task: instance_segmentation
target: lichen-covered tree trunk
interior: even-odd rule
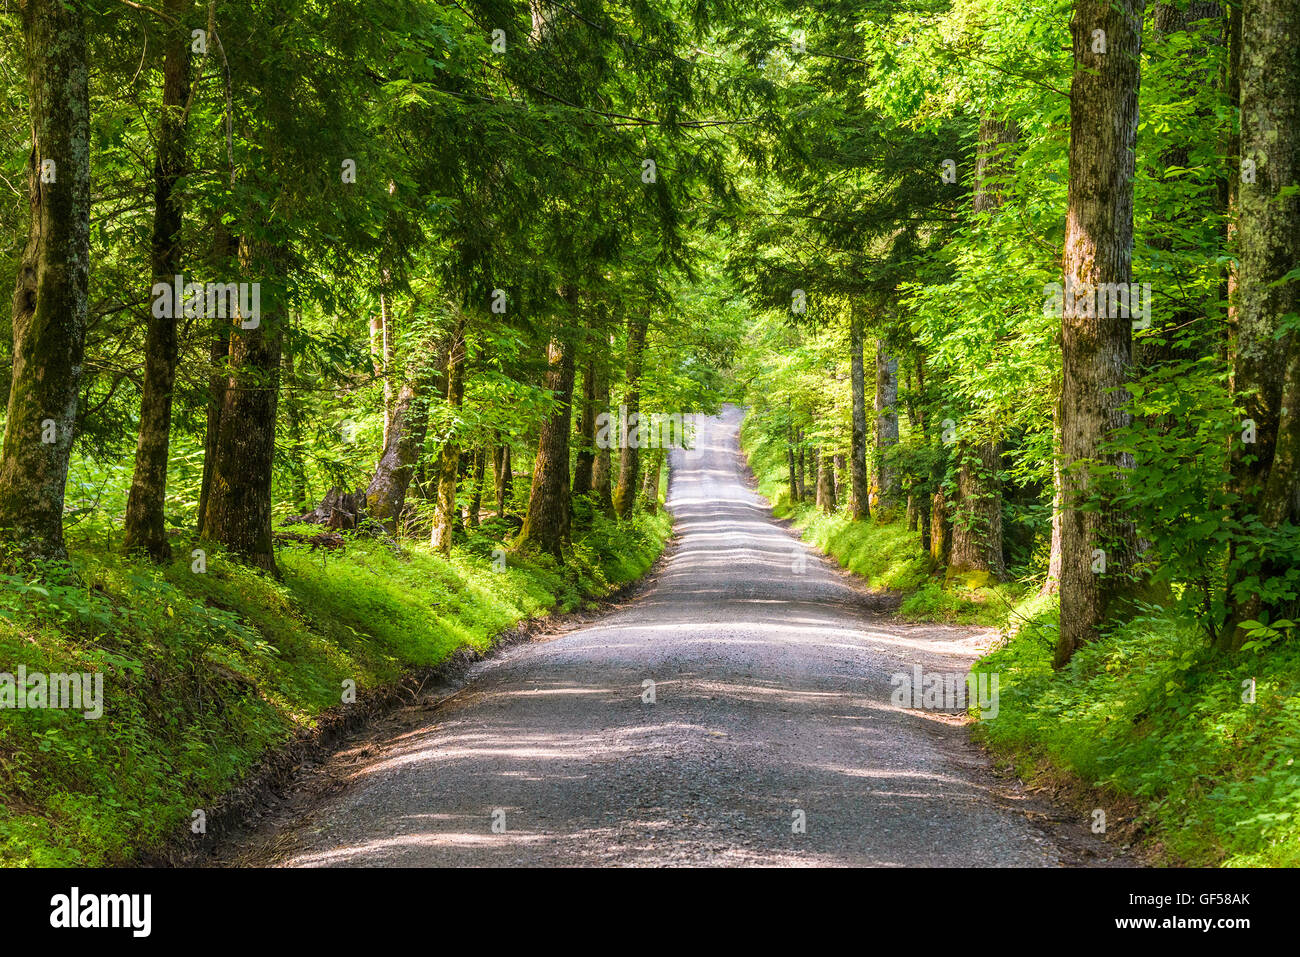
[[[850,303],[849,330],[851,404],[851,442],[850,451],[851,485],[850,504],[852,516],[856,521],[870,518],[870,479],[867,466],[867,443],[865,401],[865,376],[863,354],[863,326],[859,303],[855,300]],[[794,485],[794,463],[791,455],[791,484]]]
[[[1145,0],[1077,0],[1071,25],[1075,66],[1071,88],[1068,204],[1063,262],[1064,281],[1071,289],[1063,298],[1062,339],[1063,476],[1061,626],[1054,664],[1062,668],[1082,644],[1092,640],[1132,590],[1134,528],[1123,511],[1110,500],[1085,508],[1099,493],[1086,462],[1101,462],[1121,471],[1132,466],[1128,455],[1101,453],[1106,436],[1130,423],[1124,407],[1131,363],[1131,317],[1098,316],[1096,288],[1103,284],[1127,285],[1130,281],[1133,240],[1133,186],[1138,115],[1141,33]]]
[[[456,504],[457,482],[460,465],[460,447],[459,438],[454,430],[444,441],[439,454],[437,478],[438,486],[431,540],[432,546],[443,554],[449,554],[459,516]],[[449,406],[458,412],[463,402],[466,351],[464,311],[457,310],[456,322],[448,349],[446,399]]]
[[[899,497],[897,469],[887,461],[899,441],[897,360],[888,354],[883,340],[876,340],[875,359],[875,480],[878,510],[885,511],[896,505]]]
[[[62,525],[66,482],[76,416],[86,333],[89,258],[90,150],[87,43],[83,4],[48,0],[28,0],[22,8],[25,41],[32,145],[28,160],[28,181],[31,221],[27,240],[19,263],[12,310],[13,368],[3,448],[0,452],[0,540],[12,544],[19,555],[29,558],[63,558],[66,553]]]
[[[229,350],[229,378],[225,385],[208,500],[200,537],[218,542],[250,564],[272,572],[277,572],[272,539],[272,480],[282,343],[288,316],[278,282],[263,282],[277,277],[286,258],[282,250],[247,240],[241,242],[241,262],[248,280],[262,282],[260,314],[255,328],[242,329],[244,317],[236,316],[232,326]]]
[[[640,411],[640,382],[648,323],[643,319],[630,318],[628,328],[628,351],[626,365],[627,384],[624,404],[626,408],[629,434],[634,435],[639,431],[635,428]],[[639,450],[635,444],[635,439],[630,438],[628,442],[621,443],[618,481],[613,493],[613,504],[616,512],[621,519],[631,516],[634,507],[639,468]]]
[[[1296,45],[1300,32],[1300,3],[1295,0],[1245,0],[1243,5],[1240,74],[1242,159],[1254,163],[1255,181],[1240,184],[1238,321],[1233,381],[1245,404],[1245,417],[1254,423],[1254,443],[1246,443],[1240,433],[1234,438],[1231,462],[1236,519],[1274,530],[1284,523],[1300,526],[1300,336],[1288,324],[1300,310],[1300,282],[1281,280],[1300,263],[1300,198],[1293,193],[1300,180],[1300,62]],[[1294,554],[1281,553],[1274,542],[1253,535],[1248,549],[1234,548],[1228,579],[1229,619],[1219,638],[1220,648],[1238,649],[1248,637],[1239,624],[1266,611],[1270,619],[1290,616],[1294,605],[1268,607],[1251,583],[1279,578],[1298,561]]]
[[[549,343],[545,388],[554,394],[557,401],[555,410],[543,421],[534,468],[527,512],[517,543],[518,548],[532,548],[561,556],[563,545],[569,540],[571,515],[570,508],[569,449],[574,363],[571,347],[557,334]]]
[[[168,558],[171,551],[165,532],[164,511],[173,391],[176,374],[178,309],[167,310],[171,315],[157,316],[151,308],[147,325],[140,419],[133,477],[124,518],[124,548],[141,548],[158,561]],[[176,22],[165,25],[162,105],[154,167],[154,217],[151,247],[151,263],[154,282],[171,283],[180,270],[182,210],[175,186],[186,165],[185,107],[189,96],[190,38],[183,18],[192,0],[165,0],[163,6]]]

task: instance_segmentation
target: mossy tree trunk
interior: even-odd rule
[[[32,145],[27,164],[31,225],[18,268],[12,311],[13,363],[4,442],[0,455],[0,539],[13,545],[20,557],[39,559],[65,557],[62,522],[68,469],[75,427],[86,332],[89,258],[90,150],[87,43],[83,4],[48,0],[28,0],[21,8],[25,40]]]
[[[574,379],[574,361],[571,348],[557,333],[548,346],[548,366],[544,387],[556,397],[556,407],[542,425],[534,468],[527,512],[517,543],[518,548],[532,548],[561,557],[563,546],[569,540],[571,515],[570,508],[569,448],[572,394]]]
[[[220,543],[249,564],[277,573],[272,537],[272,483],[281,353],[288,313],[278,275],[286,258],[284,250],[262,242],[241,242],[241,261],[248,280],[261,282],[261,311],[255,328],[242,329],[242,317],[236,316],[231,329],[229,352],[229,377],[225,384],[209,494],[200,537]]]
[[[1300,60],[1296,45],[1300,32],[1300,4],[1295,0],[1248,0],[1243,4],[1240,76],[1242,158],[1255,164],[1255,183],[1240,183],[1238,314],[1234,383],[1244,402],[1246,418],[1254,422],[1255,440],[1252,445],[1234,437],[1231,465],[1234,491],[1238,497],[1234,516],[1240,526],[1260,525],[1270,535],[1285,523],[1300,525],[1300,337],[1289,323],[1300,310],[1300,280],[1282,281],[1300,262],[1300,197],[1293,193],[1300,178]],[[1256,557],[1244,560],[1242,548],[1234,549],[1228,583],[1230,617],[1217,642],[1224,649],[1238,649],[1248,638],[1240,623],[1266,614],[1270,619],[1290,616],[1295,603],[1267,603],[1250,583],[1282,578],[1297,558],[1253,536],[1249,546]]]
[[[141,548],[156,560],[166,560],[171,551],[165,532],[164,514],[170,429],[178,347],[177,330],[180,308],[173,308],[167,316],[156,316],[151,308],[146,333],[144,374],[134,471],[124,518],[124,548]],[[154,282],[170,284],[181,269],[182,206],[175,187],[186,166],[186,129],[185,112],[190,86],[190,36],[184,19],[192,0],[164,0],[163,8],[176,22],[165,24],[162,104],[154,168],[154,219],[151,246],[151,265]]]

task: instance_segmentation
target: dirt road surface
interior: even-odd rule
[[[1088,833],[1086,816],[1057,809],[994,774],[956,716],[891,704],[894,674],[965,672],[990,633],[970,628],[899,623],[890,613],[890,597],[871,593],[771,519],[768,507],[750,488],[737,440],[741,411],[730,407],[702,425],[695,450],[673,452],[669,502],[678,540],[653,582],[638,598],[579,628],[509,649],[475,666],[465,687],[433,708],[415,708],[334,756],[323,772],[337,785],[295,807],[291,820],[268,824],[223,855],[224,862],[304,866],[756,865],[1043,866],[1114,863],[1116,851]]]

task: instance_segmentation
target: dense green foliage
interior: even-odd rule
[[[0,608],[9,622],[3,663],[77,666],[112,678],[117,722],[73,731],[62,717],[0,715],[7,855],[18,860],[117,860],[158,839],[188,796],[215,794],[261,751],[330,703],[341,673],[380,683],[554,603],[564,607],[642,569],[666,529],[658,513],[665,448],[600,439],[599,417],[714,412],[725,395],[749,407],[744,441],[766,496],[815,543],[879,587],[904,590],[903,615],[1008,627],[1011,641],[991,657],[1009,694],[988,742],[1142,799],[1172,853],[1189,861],[1294,862],[1294,778],[1273,766],[1290,742],[1300,598],[1300,111],[1295,0],[1214,3],[1189,0],[896,0],[615,3],[602,0],[237,0],[231,3],[26,0],[0,13],[0,284],[15,289],[12,329],[0,336],[9,394],[0,462]],[[170,279],[260,289],[260,315],[164,303]],[[1244,711],[1233,683],[1250,671],[1270,693]],[[52,74],[69,109],[38,94]],[[191,689],[160,705],[144,689]]]
[[[1008,644],[983,658],[977,668],[1000,675],[1000,712],[995,720],[980,722],[976,733],[1026,779],[1051,778],[1062,770],[1096,786],[1136,800],[1140,818],[1163,861],[1203,866],[1300,866],[1300,766],[1294,758],[1300,739],[1300,660],[1293,642],[1257,649],[1229,661],[1207,649],[1202,632],[1189,624],[1178,625],[1164,607],[1154,606],[1102,640],[1085,647],[1062,673],[1053,671],[1051,658],[1058,622],[1054,607],[1026,619]],[[1109,805],[1103,796],[1095,805],[1104,809]]]
[[[217,554],[207,574],[194,574],[188,557],[163,566],[127,561],[96,543],[94,533],[73,541],[72,565],[37,582],[6,576],[0,594],[0,654],[12,670],[103,673],[116,689],[101,719],[89,720],[70,710],[5,710],[0,732],[0,864],[98,865],[128,861],[180,832],[194,809],[208,807],[264,754],[314,722],[328,708],[341,708],[345,680],[362,690],[394,681],[413,668],[436,665],[461,646],[485,652],[495,637],[523,618],[569,611],[643,574],[667,537],[668,518],[663,512],[618,525],[598,516],[564,567],[545,556],[492,565],[490,536],[475,536],[445,560],[420,542],[401,548],[362,539],[327,554],[300,547],[280,551],[284,579],[277,582]]]

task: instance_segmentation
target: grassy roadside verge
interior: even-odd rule
[[[905,523],[859,523],[788,502],[783,446],[742,427],[742,441],[762,493],[812,543],[876,587],[903,591],[902,617],[1000,627],[1003,638],[972,669],[999,675],[998,717],[978,722],[971,731],[1002,765],[1013,766],[1022,780],[1066,793],[1089,823],[1102,810],[1111,833],[1140,834],[1157,863],[1203,866],[1300,866],[1300,646],[1278,642],[1229,658],[1213,654],[1194,620],[1171,606],[1151,605],[1081,652],[1058,674],[1051,666],[1059,625],[1058,601],[1012,585],[974,590],[936,579],[914,533],[905,532]]]
[[[463,645],[486,651],[495,636],[525,618],[569,611],[642,575],[659,555],[670,530],[670,518],[663,512],[618,525],[596,515],[582,530],[565,567],[546,557],[510,558],[502,570],[493,567],[494,530],[485,529],[443,559],[422,543],[405,543],[401,553],[382,541],[356,540],[331,553],[287,546],[278,553],[284,579],[276,582],[209,550],[203,573],[194,571],[190,543],[176,543],[176,560],[160,567],[128,559],[82,536],[71,541],[71,568],[38,584],[11,576],[0,580],[0,671],[102,674],[103,717],[87,721],[80,710],[0,708],[0,865],[94,866],[126,862],[148,852],[239,779],[267,750],[282,744],[342,700],[346,681],[361,690],[392,682],[413,668],[437,665]]]
[[[803,538],[877,589],[903,592],[900,616],[910,621],[932,621],[998,627],[1033,612],[1033,603],[1024,587],[1015,582],[971,586],[960,580],[945,582],[921,545],[918,533],[907,530],[906,520],[857,522],[841,511],[826,515],[807,502],[798,503],[790,501],[784,443],[766,441],[747,416],[741,427],[741,443],[760,493],[769,500],[776,516],[790,521]]]
[[[1196,626],[1157,606],[1115,628],[1109,635],[1081,650],[1061,673],[1051,667],[1059,614],[1054,604],[1019,628],[1011,638],[980,660],[975,669],[1000,675],[1000,710],[997,719],[976,724],[973,735],[1027,781],[1063,787],[1077,794],[1079,782],[1093,789],[1091,816],[1105,811],[1109,828],[1118,823],[1144,833],[1149,849],[1160,863],[1202,866],[1300,866],[1300,649],[1282,644],[1228,658],[1211,653]],[[1135,807],[1131,821],[1119,818]]]

